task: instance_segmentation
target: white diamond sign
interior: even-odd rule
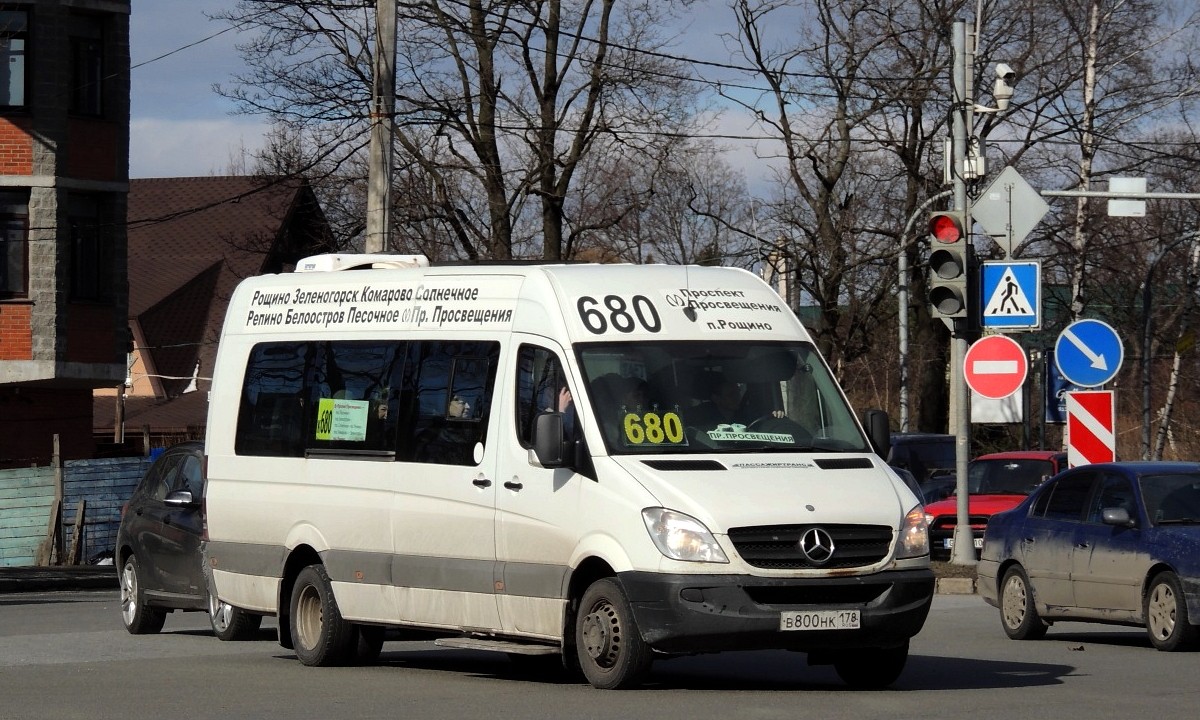
[[[1012,167],[1006,167],[971,206],[972,217],[1001,247],[1010,256],[1016,248],[1049,211],[1049,205],[1035,189]]]

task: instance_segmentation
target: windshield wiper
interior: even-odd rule
[[[1164,519],[1156,521],[1155,525],[1180,524],[1195,524],[1200,523],[1200,519],[1187,517],[1188,518],[1176,518]]]

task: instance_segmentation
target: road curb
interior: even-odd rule
[[[119,587],[116,570],[113,566],[56,566],[54,567],[36,567],[0,568],[0,594],[72,590],[115,589]]]
[[[940,594],[969,595],[977,593],[976,580],[973,578],[938,578],[936,581],[935,593]]]

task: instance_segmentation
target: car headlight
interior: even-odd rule
[[[655,545],[664,556],[675,560],[699,562],[729,563],[727,557],[705,525],[691,516],[661,507],[645,508],[642,515],[647,529]]]
[[[900,529],[899,540],[897,545],[896,558],[901,559],[924,556],[930,554],[928,524],[922,505],[917,505],[907,513]]]

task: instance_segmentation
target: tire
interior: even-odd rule
[[[216,595],[210,590],[208,594],[208,611],[211,626],[216,637],[223,641],[236,641],[252,639],[256,634],[261,624],[262,616],[244,611],[218,599]]]
[[[575,623],[574,633],[578,659],[582,672],[591,685],[599,689],[620,689],[636,685],[649,670],[653,659],[650,649],[641,637],[629,603],[621,586],[614,579],[601,579],[592,584],[583,595]]]
[[[900,647],[865,649],[840,653],[834,660],[834,668],[840,678],[848,685],[857,689],[881,689],[890,685],[898,679],[906,664],[910,645],[907,640]]]
[[[1152,579],[1144,599],[1144,613],[1148,636],[1156,649],[1170,652],[1188,649],[1196,644],[1198,630],[1196,626],[1190,624],[1186,602],[1181,583],[1175,573],[1167,571],[1158,574]]]
[[[999,603],[1001,623],[1007,635],[1014,640],[1036,640],[1045,636],[1048,626],[1040,617],[1035,607],[1033,591],[1026,574],[1022,568],[1014,565],[1006,571],[1001,582]]]
[[[290,609],[290,632],[294,650],[299,660],[306,666],[330,666],[345,665],[353,658],[359,634],[353,625],[342,618],[332,591],[331,583],[323,565],[315,564],[306,567],[300,571],[293,586]]]
[[[166,611],[146,605],[142,588],[140,566],[135,555],[131,554],[126,560],[119,577],[121,610],[123,623],[128,632],[135,635],[158,633],[165,624]]]
[[[382,626],[358,625],[356,629],[356,647],[354,659],[357,664],[367,665],[375,663],[379,658],[385,638],[385,630]]]

